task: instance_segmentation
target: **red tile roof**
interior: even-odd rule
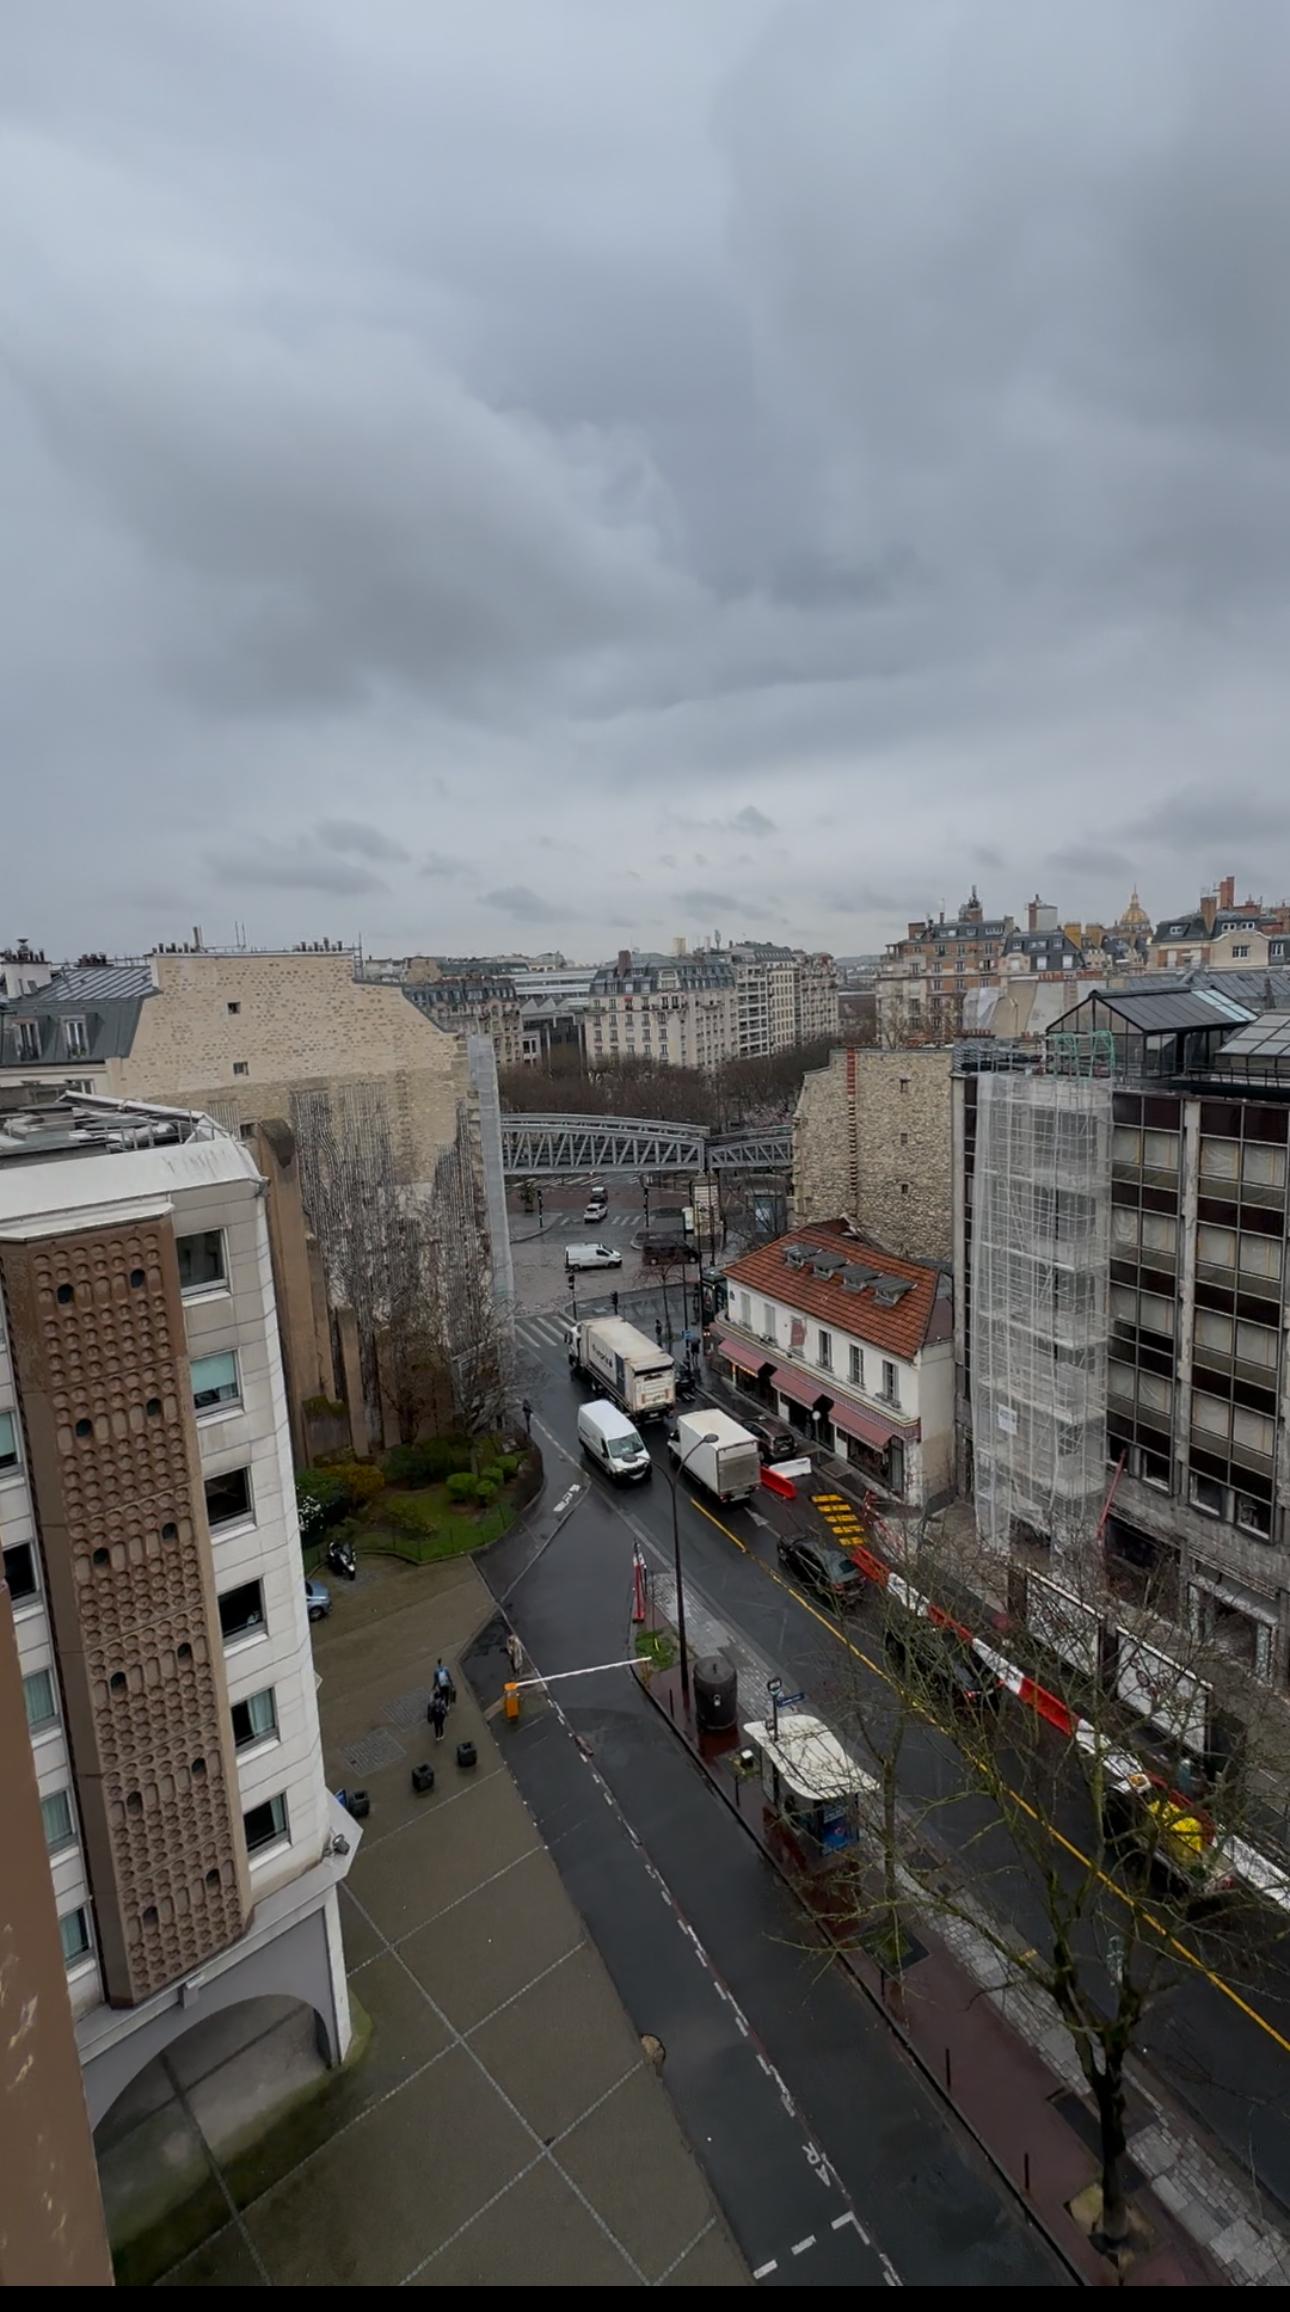
[[[942,1273],[932,1265],[904,1260],[878,1249],[853,1233],[843,1221],[802,1227],[737,1259],[725,1272],[732,1283],[774,1300],[817,1321],[910,1361],[927,1341]],[[892,1308],[876,1302],[872,1285],[857,1291],[788,1263],[785,1254],[795,1244],[844,1255],[847,1260],[908,1283],[911,1287]],[[729,1317],[738,1322],[732,1306]]]

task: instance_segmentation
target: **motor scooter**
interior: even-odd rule
[[[335,1536],[328,1544],[326,1561],[330,1570],[352,1581],[356,1579],[357,1569],[356,1553],[352,1540],[344,1536]]]

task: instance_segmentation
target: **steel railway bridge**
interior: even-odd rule
[[[662,1121],[595,1116],[504,1114],[502,1118],[503,1165],[510,1177],[635,1176],[645,1173],[765,1172],[788,1169],[791,1164],[791,1128],[787,1126],[722,1134],[703,1126]]]

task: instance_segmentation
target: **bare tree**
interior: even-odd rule
[[[882,1636],[889,1702],[884,1706],[849,1654],[837,1701],[847,1734],[858,1731],[878,1768],[874,1823],[883,1851],[883,1901],[898,1951],[902,1910],[969,1924],[1005,1964],[1008,1981],[1043,1992],[1068,2034],[1098,2118],[1100,2159],[1099,2243],[1114,2252],[1126,2243],[1126,2066],[1142,2045],[1144,2020],[1196,1939],[1198,1914],[1220,1901],[1224,1948],[1242,1962],[1280,1936],[1288,1920],[1242,1876],[1241,1857],[1252,1830],[1244,1781],[1209,1748],[1214,1678],[1231,1670],[1165,1618],[1149,1595],[1129,1612],[1094,1567],[1081,1578],[1065,1565],[1060,1583],[1043,1576],[1021,1623],[1004,1638],[968,1638],[967,1627],[928,1618],[926,1602],[950,1594],[963,1563],[938,1568],[934,1543],[917,1552],[912,1538],[903,1556],[909,1581],[892,1567],[872,1609]],[[902,1789],[901,1757],[915,1719],[935,1727],[954,1766],[949,1786],[935,1798],[912,1801]],[[999,1681],[1016,1670],[1039,1683],[1052,1725],[1025,1704],[1008,1699]],[[856,1921],[873,1912],[871,1884],[862,1867],[852,1874]],[[1023,1937],[1011,1922],[1020,1872],[1031,1930]],[[971,1805],[971,1824],[954,1835],[945,1810]],[[1074,1807],[1083,1812],[1078,1838],[1056,1830]]]

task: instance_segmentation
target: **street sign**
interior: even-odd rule
[[[779,1695],[782,1691],[782,1677],[773,1677],[767,1680],[767,1691],[774,1695]]]
[[[780,1709],[804,1701],[806,1697],[805,1690],[789,1693],[778,1692],[777,1698]]]

